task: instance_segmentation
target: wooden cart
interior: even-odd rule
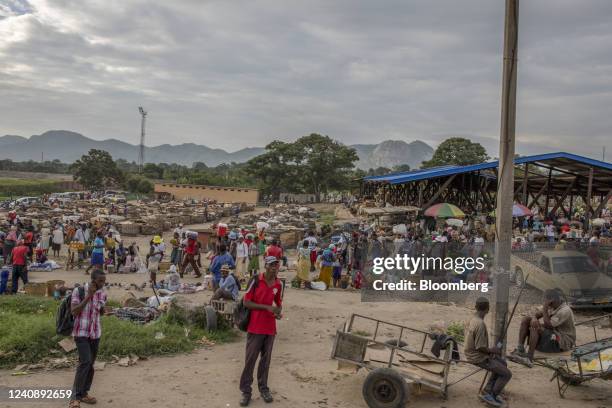
[[[424,348],[433,342],[433,334],[425,331],[356,314],[352,314],[342,329],[337,331],[330,358],[337,360],[340,369],[352,368],[356,371],[360,368],[365,368],[369,372],[362,389],[363,397],[370,408],[396,408],[403,407],[407,400],[408,392],[407,384],[414,384],[438,392],[445,400],[447,396],[449,372],[452,360],[452,342],[442,349],[439,359]],[[357,325],[364,322],[368,323],[374,331],[373,335],[357,329]],[[397,338],[387,339],[383,330],[389,331],[388,327],[399,333]]]

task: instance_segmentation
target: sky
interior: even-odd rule
[[[53,129],[71,130],[95,139],[117,138],[137,145],[140,131],[139,105],[147,109],[147,145],[197,143],[233,151],[244,147],[261,146],[275,139],[289,141],[313,132],[325,134],[346,144],[375,143],[385,140],[422,140],[434,146],[449,136],[463,136],[482,143],[493,157],[497,155],[499,134],[504,10],[504,0],[338,0],[214,1],[192,0],[160,1],[122,0],[0,0],[0,133],[28,136]],[[525,154],[564,150],[601,159],[603,146],[612,155],[612,0],[529,0],[520,3],[516,152]]]

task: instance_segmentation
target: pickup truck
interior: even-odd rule
[[[529,275],[528,286],[542,291],[556,288],[562,291],[570,305],[574,308],[605,308],[612,307],[612,277],[601,271],[593,264],[588,256],[581,252],[570,250],[554,250],[538,252],[517,252],[512,254],[511,261],[511,280],[522,286],[526,276]]]

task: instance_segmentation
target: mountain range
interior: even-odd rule
[[[41,160],[59,160],[65,163],[72,163],[91,149],[100,149],[109,152],[114,159],[124,159],[131,162],[137,160],[139,153],[139,147],[116,139],[96,140],[88,138],[78,133],[64,130],[52,130],[39,135],[34,135],[28,138],[20,136],[8,135],[0,137],[0,159],[10,159],[14,161]],[[246,148],[233,152],[190,143],[178,145],[165,144],[152,147],[145,147],[145,161],[153,163],[174,163],[190,165],[196,162],[203,162],[211,168],[223,163],[244,162],[264,152],[264,147]],[[406,142],[394,140],[388,140],[377,144],[361,144],[351,145],[357,152],[359,159],[356,164],[358,168],[366,170],[370,168],[383,167],[391,168],[401,164],[408,164],[412,168],[418,168],[422,161],[431,159],[434,148],[421,141]]]

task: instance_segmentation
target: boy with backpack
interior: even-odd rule
[[[75,288],[70,296],[70,312],[73,318],[71,333],[76,344],[79,356],[79,363],[76,371],[69,408],[79,408],[81,402],[89,404],[96,404],[96,399],[88,394],[93,381],[94,367],[101,335],[101,328],[100,315],[105,314],[111,314],[112,311],[105,311],[106,295],[104,288],[106,281],[106,274],[100,269],[94,269],[91,275],[91,281],[82,287]],[[70,319],[65,319],[62,324],[58,321],[58,332],[62,331],[65,333],[70,325]],[[57,316],[61,316],[63,303]]]

